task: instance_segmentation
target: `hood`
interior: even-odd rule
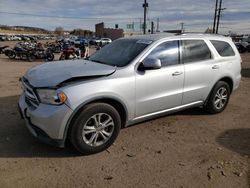
[[[104,76],[109,75],[115,72],[116,68],[116,67],[111,66],[93,62],[86,60],[74,60],[70,61],[58,61],[46,63],[32,68],[29,70],[27,72],[24,76],[32,86],[37,87],[54,87],[67,80],[77,78],[91,77],[98,76]]]

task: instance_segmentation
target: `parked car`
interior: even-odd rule
[[[7,39],[6,35],[0,35],[0,41],[6,41]]]
[[[97,43],[96,39],[97,40],[99,39],[97,38],[92,38],[89,40],[89,44],[92,45],[96,45]]]
[[[250,52],[250,44],[246,42],[237,42],[239,43],[235,43],[235,44],[237,48],[240,53]]]
[[[73,42],[76,47],[78,47],[82,45],[88,45],[89,43],[89,41],[87,39],[83,38],[79,38],[77,39]]]
[[[101,40],[100,40],[103,46],[104,45],[109,44],[113,41],[109,38],[101,38]]]
[[[110,43],[113,41],[109,38],[93,38],[88,42],[92,45],[101,45],[99,44],[105,45]]]
[[[115,141],[121,128],[140,122],[192,107],[202,107],[209,113],[214,114],[222,112],[229,102],[230,94],[238,88],[241,78],[241,58],[231,38],[216,35],[192,34],[167,37],[168,36],[155,34],[119,39],[106,46],[95,53],[87,60],[80,60],[46,63],[30,69],[21,79],[24,91],[19,100],[20,114],[25,118],[27,127],[34,136],[47,143],[63,147],[66,140],[70,141],[76,149],[83,153],[91,154],[105,150]]]
[[[14,35],[10,35],[12,36],[9,36],[9,39],[12,41],[21,41],[22,39],[22,38]]]

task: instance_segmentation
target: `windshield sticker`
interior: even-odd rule
[[[145,44],[149,44],[148,45],[152,43],[154,41],[148,40],[139,40],[135,43]]]

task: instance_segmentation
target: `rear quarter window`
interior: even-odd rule
[[[235,53],[233,49],[230,44],[224,41],[212,40],[209,41],[213,44],[213,45],[219,54],[220,56],[225,57],[231,56],[235,56]]]

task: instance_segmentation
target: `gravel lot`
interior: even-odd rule
[[[3,55],[0,55],[0,153],[0,187],[56,187],[163,187],[188,187],[192,188],[209,187],[241,188],[250,186],[250,115],[250,53],[242,55],[243,61],[242,80],[239,90],[232,95],[228,107],[223,113],[215,115],[209,115],[198,108],[188,110],[123,129],[114,145],[104,152],[89,156],[81,156],[70,146],[63,149],[51,147],[38,142],[28,131],[23,120],[20,119],[17,109],[17,101],[21,91],[18,79],[31,67],[43,63],[38,61],[33,63],[9,59]],[[1,41],[0,46],[5,45]]]

